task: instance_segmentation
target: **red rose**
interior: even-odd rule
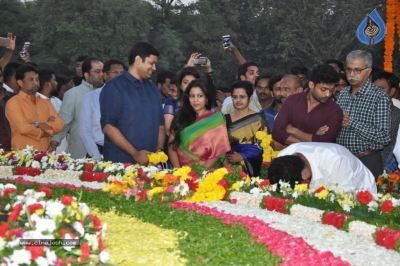
[[[85,171],[91,172],[92,170],[93,172],[94,164],[93,163],[89,163],[85,165]]]
[[[260,181],[259,187],[263,187],[269,185],[270,185],[270,183],[269,179],[267,179],[263,180],[261,183]]]
[[[240,174],[240,175],[243,180],[246,179],[247,175],[245,172],[241,171]]]
[[[65,160],[64,155],[59,155],[58,158],[58,162],[62,163],[63,161],[64,163],[64,158]]]
[[[5,237],[5,235],[7,231],[9,228],[9,224],[6,222],[4,222],[0,224],[0,237]]]
[[[9,194],[14,193],[16,192],[16,188],[8,188],[4,190],[3,193],[2,197],[3,199],[7,199]]]
[[[35,203],[28,206],[28,208],[29,214],[31,215],[37,211],[35,210],[39,210],[44,208],[43,207],[42,204],[38,203]]]
[[[392,201],[390,200],[385,200],[381,205],[380,207],[382,212],[384,213],[385,212],[392,212],[394,211],[394,207]]]
[[[361,203],[365,205],[366,205],[372,201],[373,199],[373,198],[372,194],[368,191],[359,191],[357,194],[357,198],[359,201]]]
[[[44,251],[42,247],[38,246],[26,246],[26,248],[29,252],[30,250],[31,255],[31,259],[32,261],[37,259],[39,257],[43,255],[44,253]]]
[[[38,190],[38,192],[44,192],[46,195],[46,197],[50,198],[52,193],[52,190],[49,188],[45,186],[41,186]]]
[[[8,217],[8,221],[18,221],[19,216],[21,209],[22,211],[22,205],[20,204],[16,204],[18,205],[15,205],[13,209],[10,213]]]
[[[39,153],[35,155],[33,159],[37,161],[41,161],[42,157],[43,159],[43,154]]]
[[[62,196],[61,201],[64,205],[69,205],[74,201],[73,197],[69,195],[64,195],[66,196]]]
[[[94,225],[94,230],[97,232],[101,230],[101,223],[100,219],[96,216],[91,214],[89,214],[89,217],[92,221]]]
[[[137,196],[136,194],[136,200],[139,201],[145,201],[147,198],[147,191],[144,187],[138,194]]]
[[[22,233],[24,233],[20,230],[22,229],[17,228],[13,228],[15,229],[12,229],[7,232],[6,231],[5,238],[9,241],[11,241],[13,236],[20,237],[22,237]]]
[[[105,249],[102,239],[100,235],[98,235],[97,238],[99,246],[99,248],[100,252],[104,250],[105,250]]]
[[[310,180],[303,180],[299,183],[302,184],[307,184],[308,189],[310,185]]]
[[[228,173],[229,174],[233,172],[233,169],[232,168],[227,166],[228,167],[224,167],[227,169]]]
[[[131,163],[124,163],[124,168],[127,168],[133,164]]]
[[[81,244],[81,251],[82,253],[80,257],[80,261],[84,261],[89,259],[90,249],[89,245],[85,242]]]
[[[192,177],[193,181],[197,180],[199,178],[197,173],[191,171],[191,172],[188,173],[188,175]]]
[[[324,188],[326,187],[322,186],[321,187],[315,190],[314,193],[314,194],[318,194],[322,191],[326,189]]]
[[[194,192],[196,192],[198,188],[199,184],[198,182],[194,182],[196,181],[192,179],[186,179],[184,182],[188,185],[190,190]]]
[[[142,175],[144,173],[142,168],[139,168],[137,171],[138,175]]]

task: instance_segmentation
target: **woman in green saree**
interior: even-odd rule
[[[191,82],[185,90],[181,108],[177,112],[172,122],[168,149],[169,157],[173,167],[177,168],[192,163],[197,162],[209,168],[213,168],[219,160],[219,157],[230,150],[229,140],[224,118],[221,112],[215,111],[211,111],[212,99],[205,85],[201,80],[198,79]]]

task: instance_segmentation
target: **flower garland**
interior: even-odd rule
[[[387,30],[385,38],[385,43],[384,66],[384,70],[388,72],[393,72],[393,64],[392,66],[393,57],[392,59],[395,44],[394,40],[396,20],[395,21],[396,15],[396,11],[397,13],[397,17],[399,17],[400,15],[398,0],[387,0],[386,11],[386,18],[387,16],[386,26]],[[399,28],[400,24],[397,24],[398,29]]]

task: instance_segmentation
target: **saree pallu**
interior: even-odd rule
[[[246,171],[248,175],[253,176],[259,176],[262,162],[262,158],[263,150],[259,145],[255,136],[257,131],[263,131],[268,132],[267,122],[263,113],[255,113],[242,118],[234,122],[232,122],[230,115],[226,115],[227,124],[229,140],[233,151],[237,152],[244,158],[240,163],[242,170]]]
[[[177,152],[178,158],[181,166],[196,162],[204,164],[207,160],[217,158],[231,150],[224,118],[221,112],[215,112],[209,111],[198,117],[194,123],[181,131],[180,135],[181,139],[181,143]]]

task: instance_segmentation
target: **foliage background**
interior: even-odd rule
[[[31,42],[30,52],[32,58],[40,67],[53,69],[59,74],[74,75],[75,60],[79,55],[88,54],[104,60],[114,57],[127,61],[127,55],[132,44],[136,41],[143,40],[151,42],[161,53],[156,71],[167,69],[177,72],[182,68],[192,52],[199,52],[210,58],[215,75],[217,85],[229,85],[235,79],[238,63],[231,53],[222,49],[221,36],[230,33],[232,42],[248,61],[257,61],[263,73],[288,72],[293,65],[305,65],[310,69],[327,59],[334,58],[344,61],[346,54],[355,49],[361,49],[373,52],[374,66],[383,67],[383,42],[373,46],[367,46],[360,43],[355,34],[358,25],[366,15],[376,8],[384,19],[386,1],[380,0],[199,0],[185,5],[179,0],[36,0],[25,2],[17,0],[0,0],[0,36],[6,36],[7,32],[13,32],[17,37],[17,49],[12,60],[18,60],[18,52],[26,40]],[[399,74],[400,62],[399,41],[397,35],[394,56],[394,72]],[[5,51],[2,47],[0,55]]]

